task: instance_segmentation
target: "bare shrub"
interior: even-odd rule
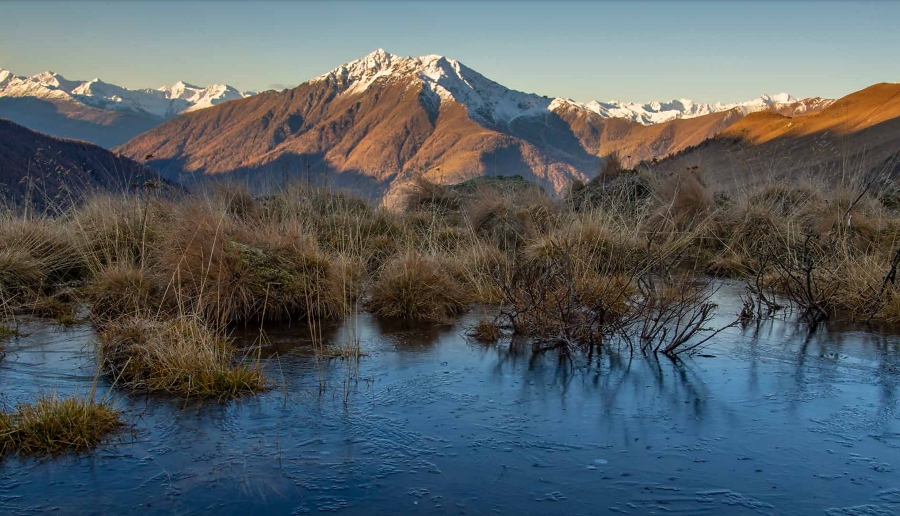
[[[628,302],[630,279],[605,276],[588,262],[579,261],[571,243],[547,239],[542,243],[540,252],[513,262],[509,276],[502,286],[503,296],[501,315],[508,319],[514,331],[534,338],[536,349],[560,348],[567,351],[582,348],[592,349],[599,346],[623,324],[621,320]]]
[[[645,353],[660,353],[670,356],[687,353],[699,348],[724,328],[715,328],[707,326],[711,321],[715,313],[716,305],[710,301],[715,292],[709,279],[703,279],[694,274],[680,273],[671,276],[655,280],[644,278],[638,282],[640,293],[636,298],[635,309],[640,315],[635,320],[632,327],[621,334],[630,341],[635,333],[639,347]]]

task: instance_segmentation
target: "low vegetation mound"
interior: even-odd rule
[[[416,252],[410,252],[398,256],[388,262],[373,287],[368,306],[371,311],[379,315],[391,318],[414,319],[436,321],[446,321],[464,310],[466,299],[462,288],[439,260]]]
[[[27,455],[50,455],[68,452],[83,452],[92,449],[123,429],[125,425],[118,410],[114,409],[108,402],[75,396],[65,398],[54,394],[40,397],[34,404],[19,404],[12,412],[0,411],[0,452]]]
[[[172,319],[123,318],[109,324],[101,335],[101,352],[103,368],[112,381],[133,390],[148,392],[161,392],[183,396],[216,397],[232,397],[268,389],[269,383],[261,371],[259,361],[249,364],[237,359],[236,352],[222,332],[212,329],[198,317],[182,316]]]

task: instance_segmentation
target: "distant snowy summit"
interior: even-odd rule
[[[545,114],[568,108],[572,108],[591,112],[605,118],[622,118],[645,125],[658,124],[681,118],[694,118],[718,112],[739,109],[743,114],[767,110],[787,110],[794,114],[802,113],[808,109],[825,107],[832,101],[824,99],[799,100],[786,93],[767,95],[743,102],[733,103],[696,103],[685,98],[663,102],[640,103],[613,101],[606,102],[592,101],[584,103],[562,98],[551,99],[544,96],[512,90],[493,81],[453,59],[438,55],[429,55],[418,57],[402,57],[379,49],[366,56],[339,66],[327,73],[315,78],[311,82],[330,81],[343,89],[342,94],[359,94],[377,81],[414,81],[424,86],[424,90],[433,94],[435,101],[453,100],[466,106],[471,116],[493,124],[508,124],[519,117]]]
[[[666,102],[651,102],[643,104],[630,102],[622,102],[614,100],[607,102],[592,101],[585,103],[581,103],[566,99],[556,99],[556,102],[570,104],[608,118],[623,118],[646,125],[660,124],[677,119],[693,118],[719,112],[737,109],[746,114],[753,112],[769,110],[778,110],[788,107],[794,107],[793,113],[798,114],[810,108],[812,103],[819,107],[826,107],[818,104],[829,102],[823,99],[815,99],[816,103],[805,102],[786,93],[781,93],[774,95],[764,95],[748,101],[733,103],[697,103],[687,99],[677,99]]]
[[[30,77],[16,76],[11,71],[0,68],[0,97],[30,97],[52,101],[69,101],[100,109],[144,113],[164,119],[170,118],[182,113],[205,108],[230,100],[244,98],[255,92],[243,92],[224,84],[216,84],[204,87],[195,86],[182,82],[156,89],[146,89],[130,90],[95,78],[89,81],[74,81],[66,79],[62,75],[48,71]]]

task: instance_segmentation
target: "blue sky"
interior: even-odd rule
[[[590,2],[477,2],[473,0],[401,2],[378,1],[294,2],[136,2],[45,1],[0,2],[0,66],[23,76],[50,69],[73,79],[99,78],[128,87],[155,87],[181,80],[197,84],[226,82],[244,90],[290,87],[379,48],[401,55],[440,54],[457,59],[490,78],[517,90],[576,99],[647,101],[685,97],[700,101],[736,101],[785,90],[795,96],[838,97],[876,82],[900,82],[900,1],[740,2],[726,1]]]

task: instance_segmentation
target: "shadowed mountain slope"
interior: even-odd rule
[[[4,119],[0,119],[0,197],[14,204],[28,203],[39,208],[64,207],[78,201],[86,192],[101,190],[119,191],[131,188],[133,184],[159,183],[160,177],[133,160],[116,155],[95,145],[80,141],[60,139],[41,134]]]

